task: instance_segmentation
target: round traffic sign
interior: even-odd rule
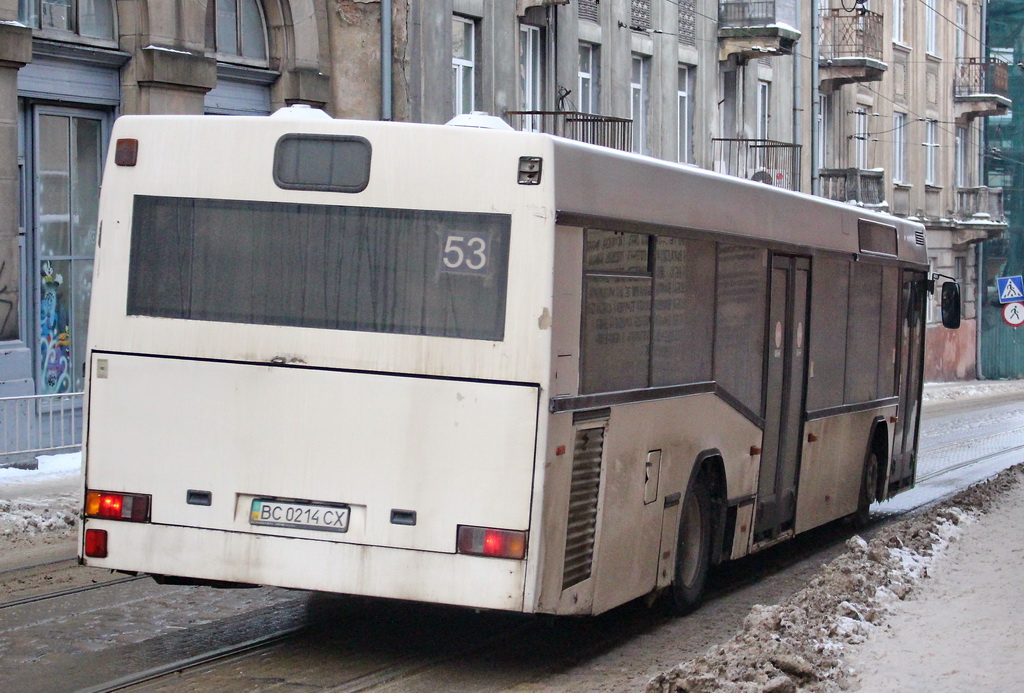
[[[1012,302],[1003,305],[1003,318],[1006,323],[1014,327],[1024,324],[1024,303],[1020,302]]]

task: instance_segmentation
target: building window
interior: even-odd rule
[[[969,130],[965,127],[956,127],[955,155],[955,185],[958,187],[968,187],[969,183],[968,149],[970,145],[969,138]]]
[[[904,26],[905,0],[893,0],[892,21],[893,32],[892,37],[893,42],[904,42]]]
[[[216,0],[215,17],[215,28],[216,52],[229,60],[240,58],[261,61],[267,60],[267,39],[266,24],[261,4],[256,0]]]
[[[893,183],[904,183],[906,179],[906,134],[905,130],[907,123],[907,114],[896,112],[893,117]]]
[[[854,155],[855,167],[862,170],[868,168],[867,159],[869,134],[868,127],[868,115],[865,110],[860,109],[854,113],[855,127],[855,132],[853,137],[854,143]]]
[[[690,97],[691,89],[690,85],[691,71],[688,66],[679,66],[678,71],[677,102],[677,131],[678,135],[677,158],[678,162],[692,162],[692,105]]]
[[[757,121],[756,138],[764,140],[769,138],[770,117],[771,119],[770,108],[771,82],[760,80],[758,83],[757,108]]]
[[[938,125],[936,120],[929,120],[925,122],[925,136],[923,144],[925,148],[925,185],[935,185],[937,178],[937,154],[939,146],[938,137]]]
[[[578,107],[581,112],[588,113],[599,113],[599,49],[597,45],[584,42],[580,42],[579,48],[578,98],[579,102]]]
[[[453,44],[452,59],[453,81],[453,108],[455,114],[471,113],[475,108],[475,24],[471,19],[455,16],[452,20]]]
[[[115,40],[115,20],[113,0],[19,0],[19,20],[27,26],[38,29],[70,32],[84,37]]]
[[[740,111],[742,106],[742,91],[740,87],[742,81],[738,76],[738,70],[722,70],[719,75],[719,93],[721,97],[719,104],[719,127],[722,138],[735,138],[738,133],[738,119],[737,115]]]
[[[967,258],[964,256],[954,256],[954,280],[962,286],[966,286],[967,276]]]
[[[832,139],[833,135],[832,116],[832,105],[833,99],[831,94],[819,94],[818,121],[818,168],[832,168]]]
[[[938,54],[937,18],[936,5],[936,0],[924,0],[925,6],[925,37],[926,51],[934,55]]]
[[[543,109],[543,80],[542,33],[539,27],[521,24],[519,34],[520,39],[519,52],[520,100],[522,111],[539,111]],[[524,130],[540,131],[540,121],[538,115],[524,121]]]
[[[965,57],[966,43],[967,7],[964,3],[957,3],[956,10],[955,56],[958,60]]]
[[[647,135],[649,104],[649,79],[650,61],[649,57],[633,54],[632,59],[631,84],[631,111],[633,142],[632,150],[637,153],[648,154]]]

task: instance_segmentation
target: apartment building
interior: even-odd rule
[[[979,282],[976,244],[1003,233],[1001,190],[981,185],[982,117],[1008,112],[1005,65],[983,58],[985,2],[976,0],[824,0],[818,4],[793,0],[198,0],[0,0],[0,396],[71,392],[81,390],[99,180],[112,120],[122,113],[266,114],[285,104],[306,103],[343,117],[443,123],[458,113],[480,110],[504,117],[514,126],[575,137],[919,219],[927,226],[934,270],[959,279],[966,289],[966,327],[955,333],[931,330],[927,378],[969,378],[976,372],[975,307]]]

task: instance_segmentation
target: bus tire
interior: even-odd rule
[[[870,507],[877,499],[878,476],[879,470],[879,457],[875,451],[870,451],[867,457],[863,472],[857,511],[853,514],[854,525],[859,528],[866,526],[870,517]]]
[[[669,611],[675,615],[683,615],[691,612],[700,604],[710,564],[711,544],[713,534],[711,493],[705,474],[699,474],[687,492],[681,509],[678,539],[675,560],[674,578],[669,589]]]

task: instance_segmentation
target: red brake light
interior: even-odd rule
[[[87,491],[85,513],[87,517],[123,520],[135,522],[149,522],[150,495],[120,493],[97,491]]]
[[[467,526],[458,526],[457,549],[459,553],[517,559],[525,558],[527,533],[523,531],[507,530]]]
[[[85,557],[105,558],[108,555],[107,542],[107,531],[98,529],[87,529],[85,533]]]

